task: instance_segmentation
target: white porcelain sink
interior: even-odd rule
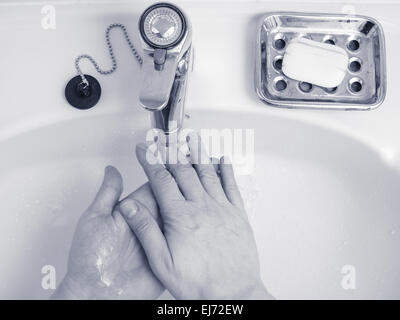
[[[306,5],[298,3],[241,2],[217,4],[177,1],[191,18],[195,32],[196,59],[188,96],[186,127],[198,129],[255,129],[255,165],[252,173],[237,176],[255,232],[261,260],[262,276],[269,290],[278,298],[400,298],[400,160],[399,156],[400,145],[399,110],[396,97],[389,87],[395,87],[400,64],[393,58],[400,54],[399,45],[394,43],[400,32],[393,6],[399,9],[399,5],[356,4],[357,13],[375,16],[383,25],[388,45],[388,93],[385,103],[375,112],[327,112],[271,109],[259,102],[252,86],[252,49],[255,17],[267,11],[292,9],[327,12],[342,12],[339,4]],[[109,23],[118,21],[127,24],[137,43],[137,17],[149,2],[109,4],[57,4],[57,30],[43,30],[40,25],[41,5],[3,5],[0,14],[0,34],[2,41],[1,61],[7,61],[0,76],[0,243],[1,253],[0,276],[0,298],[47,298],[53,290],[43,290],[41,269],[45,265],[54,265],[59,282],[65,272],[69,247],[77,219],[91,201],[101,181],[104,165],[111,164],[119,168],[124,178],[125,194],[146,181],[134,155],[134,145],[143,139],[150,125],[147,112],[139,108],[137,100],[139,70],[121,38],[116,35],[114,42],[121,67],[115,75],[107,77],[97,76],[89,65],[82,68],[99,79],[103,89],[102,101],[90,111],[79,111],[70,107],[63,98],[63,87],[74,74],[73,57],[82,52],[92,53],[104,64],[108,63],[103,41],[103,31]],[[348,289],[342,285],[347,266],[355,269],[357,287]],[[226,12],[219,20],[215,12]],[[216,27],[222,31],[218,34],[212,32]]]

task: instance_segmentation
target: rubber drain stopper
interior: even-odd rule
[[[86,78],[90,85],[86,85],[82,82],[82,78],[78,75],[71,79],[68,83],[65,89],[65,96],[70,105],[78,109],[84,110],[89,109],[95,106],[98,102],[101,96],[101,87],[98,81],[93,77],[89,75],[85,75]]]

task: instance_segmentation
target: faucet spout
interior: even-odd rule
[[[184,103],[186,91],[189,66],[191,62],[192,55],[191,36],[191,28],[188,20],[181,10],[171,4],[163,3],[159,3],[150,7],[142,14],[139,24],[142,46],[144,54],[142,69],[142,81],[139,96],[139,100],[142,107],[152,112],[152,127],[162,130],[166,134],[170,134],[177,131],[182,127],[184,116]]]

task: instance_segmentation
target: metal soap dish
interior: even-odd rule
[[[376,108],[383,102],[386,92],[386,66],[384,37],[382,28],[376,20],[363,16],[353,16],[333,14],[280,13],[271,13],[263,17],[258,33],[256,52],[256,89],[259,96],[262,101],[272,106],[288,108],[337,109],[346,110],[370,110]],[[344,80],[337,88],[324,88],[291,79],[285,76],[281,70],[283,57],[287,44],[295,37],[304,37],[316,41],[320,41],[340,46],[346,50],[349,56],[349,64]]]

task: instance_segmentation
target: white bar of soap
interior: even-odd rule
[[[307,82],[320,86],[328,88],[332,88],[338,86],[343,80],[346,73],[349,58],[345,50],[337,46],[325,43],[319,42],[304,38],[298,38],[292,40],[288,45],[283,58],[282,65],[282,71],[286,76],[295,80]]]

